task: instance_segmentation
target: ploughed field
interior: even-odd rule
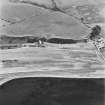
[[[4,83],[5,84],[0,85],[0,105],[78,105],[79,102],[79,105],[104,105],[104,79],[100,78],[101,79],[95,78],[96,79],[90,78],[84,78],[80,79],[76,78],[58,78],[46,77],[48,78],[42,77],[26,77],[28,78],[24,78],[14,79]]]
[[[102,63],[99,57],[97,57],[96,52],[94,47],[91,43],[89,44],[82,43],[76,44],[63,44],[65,45],[53,44],[45,43],[45,47],[25,47],[12,49],[8,49],[0,50],[0,63],[1,61],[0,68],[0,75],[3,79],[4,77],[25,76],[53,76],[57,77],[61,76],[66,77],[103,77],[105,76],[104,72],[105,68],[105,66],[103,62]]]

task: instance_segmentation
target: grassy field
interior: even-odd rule
[[[11,76],[11,74],[16,76],[19,75],[21,76],[23,72],[24,76],[32,75],[36,75],[38,76],[39,74],[45,76],[54,76],[73,77],[102,77],[100,76],[104,77],[105,76],[104,72],[105,68],[105,66],[99,59],[96,54],[94,47],[90,45],[76,44],[78,45],[65,45],[47,44],[46,42],[46,46],[45,48],[29,47],[31,48],[27,47],[14,49],[2,50],[0,52],[0,56],[1,56],[0,60],[5,62],[2,62],[0,70],[0,74],[2,77],[10,74],[10,78]]]
[[[3,23],[7,26],[5,27],[1,27],[0,32],[2,33],[6,33],[10,35],[18,35],[31,34],[35,36],[40,36],[38,35],[46,36],[50,37],[55,35],[58,36],[62,37],[75,38],[77,39],[83,36],[88,34],[89,29],[87,28],[77,20],[71,16],[69,16],[59,12],[52,12],[48,10],[41,8],[35,7],[37,6],[32,6],[24,4],[13,4],[9,3],[11,4],[4,5],[2,9],[1,17],[10,21],[15,22],[22,19],[26,18],[26,20],[22,22],[15,24],[9,25],[4,22],[1,23]]]

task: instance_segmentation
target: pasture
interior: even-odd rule
[[[14,76],[17,77],[33,76],[37,76],[59,77],[65,77],[71,78],[76,77],[74,78],[83,77],[90,77],[94,78],[98,77],[103,77],[105,76],[104,72],[105,68],[105,66],[100,60],[97,56],[94,47],[90,44],[73,44],[69,45],[69,44],[62,45],[45,43],[46,47],[42,48],[38,47],[26,47],[14,49],[1,50],[0,53],[0,59],[1,63],[0,72],[0,77],[4,78],[14,78]]]

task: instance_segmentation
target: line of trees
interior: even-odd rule
[[[0,39],[1,44],[16,44],[29,43],[34,43],[40,41],[43,43],[45,42],[50,43],[63,44],[69,44],[83,42],[87,42],[87,40],[85,39],[75,40],[77,39],[70,39],[56,38],[51,38],[41,37],[29,36],[17,37],[9,36],[3,35],[5,36],[1,36]]]

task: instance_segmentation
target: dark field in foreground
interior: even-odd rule
[[[35,77],[31,77],[29,78],[25,78],[15,79],[7,82],[0,86],[0,105],[104,105],[104,79],[84,79],[86,78],[80,79],[76,79],[58,78],[50,78],[38,77],[40,78]]]

